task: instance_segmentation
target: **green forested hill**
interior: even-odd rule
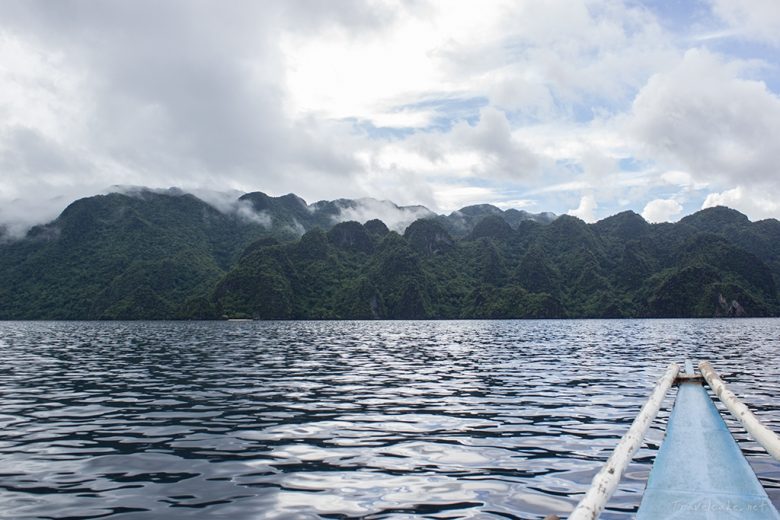
[[[674,224],[650,225],[634,212],[624,212],[590,225],[570,216],[534,215],[487,205],[472,206],[442,217],[420,207],[400,208],[388,202],[340,200],[308,204],[297,196],[271,197],[261,193],[244,194],[229,210],[219,210],[195,197],[178,191],[144,192],[89,197],[73,203],[55,221],[32,229],[24,239],[0,238],[0,319],[170,319],[244,317],[289,319],[384,318],[669,317],[732,315],[764,316],[780,314],[776,287],[780,277],[780,221],[751,222],[739,212],[721,207],[702,210]],[[366,214],[366,207],[404,216],[427,216],[393,232],[381,221],[335,223],[346,215]]]
[[[0,244],[0,317],[7,319],[121,319],[169,317],[186,317],[189,307],[203,302],[197,297],[207,297],[216,280],[234,264],[242,248],[265,233],[261,227],[231,215],[227,215],[191,195],[181,194],[170,195],[149,192],[136,196],[116,194],[86,198],[73,203],[52,223],[32,229],[25,239]]]
[[[702,317],[731,314],[765,316],[779,313],[774,274],[763,260],[718,232],[718,226],[706,227],[687,223],[656,226],[647,224],[640,216],[628,211],[591,225],[565,215],[546,225],[528,221],[514,230],[504,219],[487,215],[464,239],[454,239],[438,220],[418,220],[404,234],[371,232],[356,222],[341,223],[326,233],[314,229],[296,243],[255,248],[220,283],[214,294],[215,311],[234,316],[269,318],[503,318],[560,317]],[[722,216],[722,208],[696,214],[699,224]],[[753,232],[763,237],[763,224]]]

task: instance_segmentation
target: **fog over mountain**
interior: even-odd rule
[[[418,219],[439,217],[446,218],[457,234],[466,234],[482,216],[493,214],[505,215],[507,220],[514,224],[525,219],[550,221],[556,217],[552,212],[536,214],[513,209],[503,210],[488,204],[469,206],[442,216],[422,205],[400,206],[390,201],[370,198],[325,200],[309,203],[294,194],[278,197],[269,196],[261,192],[243,193],[236,190],[226,191],[206,190],[202,189],[189,191],[174,187],[163,189],[156,189],[139,186],[114,186],[106,192],[121,194],[142,199],[152,194],[174,197],[189,195],[196,197],[222,213],[270,230],[279,222],[284,221],[287,230],[296,235],[301,235],[313,225],[328,227],[343,221],[356,221],[362,223],[375,219],[380,220],[392,230],[402,233],[413,222]],[[19,239],[25,236],[33,224],[10,220],[2,223],[6,239]]]

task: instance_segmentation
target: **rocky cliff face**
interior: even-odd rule
[[[742,305],[735,299],[734,299],[729,303],[722,293],[719,293],[718,298],[718,302],[714,313],[714,317],[747,317],[748,315]]]
[[[403,236],[408,242],[412,249],[421,254],[428,256],[436,255],[446,252],[452,248],[454,244],[453,239],[439,221],[425,219],[416,221],[407,228]]]

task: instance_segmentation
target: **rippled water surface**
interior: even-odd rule
[[[710,359],[735,391],[776,431],[780,431],[780,320],[716,320],[628,321],[302,322],[109,323],[0,322],[0,518],[79,518],[156,519],[199,518],[534,518],[569,513],[642,404],[669,361]],[[636,510],[672,404],[673,391],[611,502],[605,518],[630,518]],[[727,421],[776,505],[780,505],[780,468],[732,422]]]

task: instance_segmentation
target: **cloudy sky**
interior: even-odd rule
[[[631,208],[652,221],[673,221],[704,206],[725,204],[756,218],[780,217],[780,68],[780,3],[776,0],[601,0],[428,1],[424,0],[142,1],[1,1],[0,6],[0,221],[26,223],[51,219],[75,198],[105,192],[113,185],[296,193],[308,200],[368,196],[445,211],[475,203],[572,214],[591,221]]]

